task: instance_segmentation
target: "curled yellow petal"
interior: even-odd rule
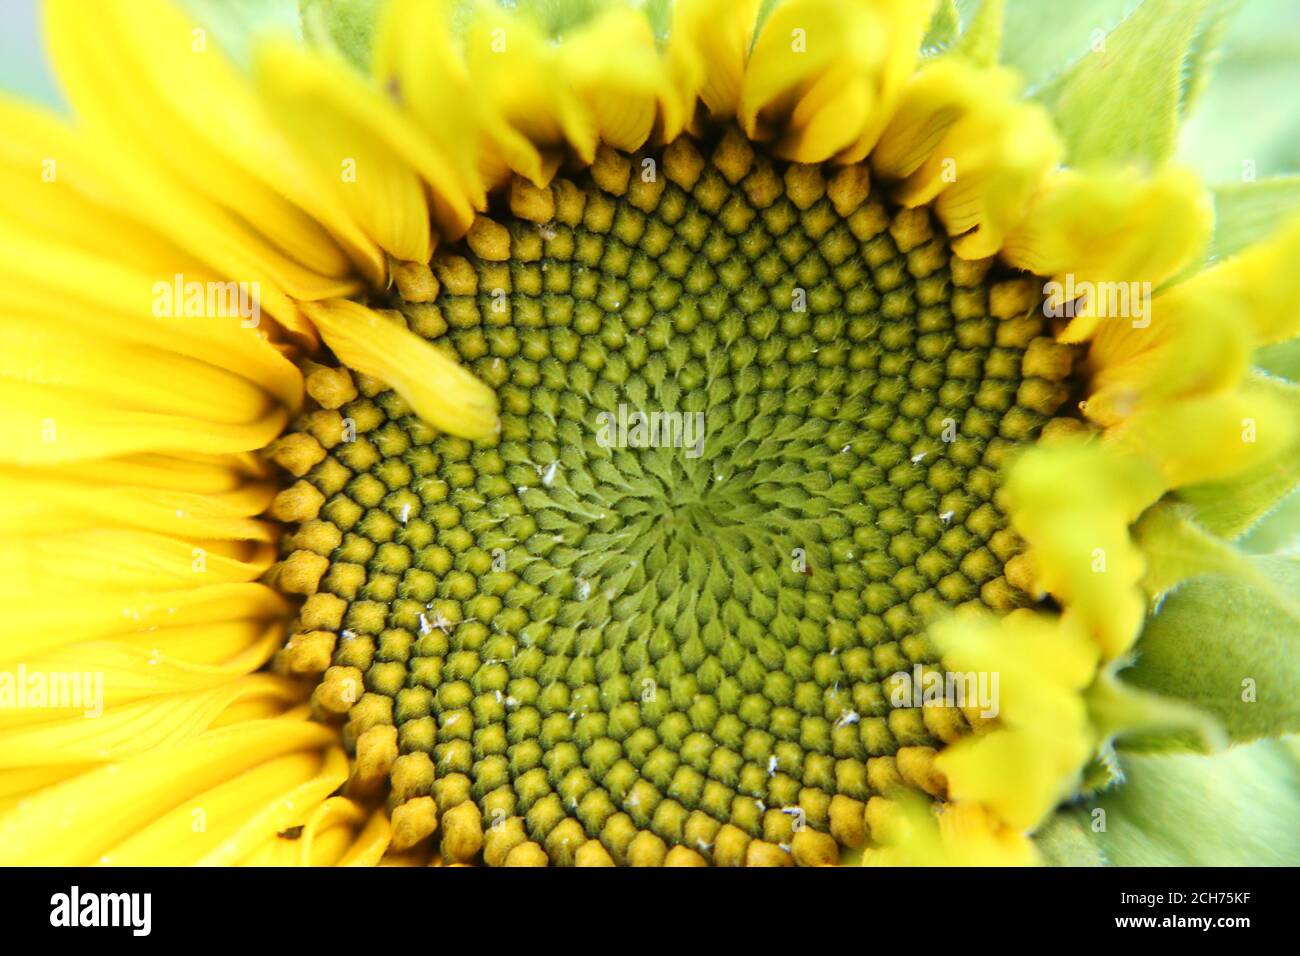
[[[1023,610],[999,620],[987,615],[962,615],[932,627],[931,636],[947,668],[957,671],[997,674],[999,712],[995,729],[981,735],[966,737],[942,750],[934,764],[947,778],[950,796],[957,802],[970,801],[987,807],[998,819],[1021,831],[1032,829],[1077,786],[1080,771],[1096,744],[1082,692],[1094,679],[1101,656],[1098,645],[1070,621]]]
[[[1136,638],[1145,613],[1145,600],[1138,585],[1144,569],[1141,554],[1130,539],[1129,526],[1166,488],[1158,471],[1141,457],[1101,442],[1065,441],[1029,449],[1011,465],[1004,488],[1012,524],[1028,545],[1027,560],[1035,589],[1054,596],[1064,607],[1064,617],[1095,640],[1107,660],[1126,652]]]
[[[1147,178],[1133,171],[1090,173],[1069,170],[1056,173],[1045,183],[1023,220],[1007,234],[1002,254],[1009,263],[1038,275],[1053,277],[1047,288],[1049,307],[1064,307],[1072,289],[1083,295],[1066,314],[1073,318],[1060,339],[1077,343],[1091,337],[1101,325],[1113,320],[1115,324],[1150,316],[1134,315],[1132,305],[1119,316],[1108,316],[1106,285],[1135,283],[1149,301],[1152,291],[1203,253],[1214,217],[1207,193],[1194,173],[1170,167]]]
[[[888,0],[793,0],[776,8],[763,24],[746,68],[738,113],[741,126],[752,139],[773,140],[776,154],[798,162],[818,162],[833,158],[843,162],[859,162],[875,143],[890,116],[904,81],[913,69],[920,38],[929,17],[929,4]]]

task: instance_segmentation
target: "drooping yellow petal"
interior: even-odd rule
[[[1187,296],[1221,295],[1240,305],[1257,344],[1270,344],[1300,335],[1300,292],[1294,278],[1300,266],[1300,217],[1293,217],[1269,238],[1214,266],[1188,281],[1185,292]]]
[[[1236,392],[1196,397],[1146,406],[1107,432],[1107,439],[1133,456],[1143,456],[1158,468],[1168,488],[1177,488],[1196,483],[1213,481],[1241,473],[1284,452],[1296,436],[1295,409],[1300,403],[1300,389],[1289,402],[1248,384]]]
[[[1021,832],[1007,825],[982,805],[971,802],[951,803],[932,807],[921,799],[872,797],[867,810],[874,845],[863,853],[861,866],[1029,866],[1041,862],[1032,841]]]
[[[1046,112],[1037,105],[1014,100],[1015,79],[1007,72],[982,70],[959,58],[938,61],[919,71],[904,88],[900,102],[871,157],[873,170],[882,178],[901,180],[894,193],[899,202],[910,207],[929,203],[954,239],[953,250],[965,258],[984,258],[999,251],[1008,232],[1023,218],[1032,196],[1063,151]]]
[[[482,438],[492,434],[497,426],[497,398],[493,391],[447,355],[397,322],[354,302],[340,300],[305,305],[307,312],[339,359],[349,367],[387,383],[406,399],[423,419],[443,430],[463,437]]]
[[[1039,275],[1055,277],[1047,287],[1049,307],[1063,307],[1073,292],[1084,297],[1071,307],[1072,320],[1060,339],[1076,343],[1091,337],[1102,323],[1123,324],[1130,321],[1140,329],[1149,318],[1130,303],[1122,315],[1109,315],[1107,289],[1134,283],[1148,305],[1152,290],[1184,268],[1203,251],[1210,234],[1213,215],[1207,193],[1193,173],[1169,167],[1147,178],[1130,171],[1111,173],[1058,172],[1047,180],[1024,219],[1006,237],[1002,256],[1013,265]]]
[[[1028,553],[1008,566],[1008,575],[1028,591],[1051,594],[1064,606],[1064,619],[1094,639],[1106,660],[1113,659],[1127,651],[1137,637],[1147,606],[1138,584],[1144,569],[1141,554],[1130,539],[1129,526],[1166,488],[1158,471],[1141,457],[1101,442],[1066,441],[1031,448],[1012,464],[1006,479],[1005,489],[1011,522],[1028,546]]]
[[[1241,305],[1228,296],[1209,291],[1199,295],[1181,285],[1151,301],[1144,321],[1123,319],[1101,323],[1088,353],[1087,366],[1091,372],[1085,410],[1088,418],[1106,427],[1116,425],[1142,408],[1161,402],[1231,390],[1241,381],[1249,366],[1254,340]]]
[[[1077,786],[1081,769],[1096,745],[1082,692],[1094,680],[1101,654],[1098,644],[1066,618],[1057,619],[1024,609],[999,620],[987,615],[964,615],[939,623],[929,632],[947,669],[999,675],[997,727],[985,734],[967,737],[945,748],[935,760],[935,767],[946,776],[953,801],[979,803],[1020,832],[1032,829]]]

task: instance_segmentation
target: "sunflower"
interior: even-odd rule
[[[1179,112],[1203,83],[1211,34],[1200,5],[1146,1],[1087,54],[1031,90],[999,59],[1004,6],[893,0],[682,0],[676,3],[305,2],[298,16],[253,29],[200,2],[46,0],[43,30],[71,116],[0,100],[0,294],[3,298],[0,596],[0,862],[62,864],[768,865],[1149,862],[1191,773],[1246,780],[1259,765],[1286,807],[1297,792],[1295,732],[1295,559],[1254,554],[1240,543],[1296,484],[1300,390],[1260,367],[1300,331],[1300,228],[1267,206],[1232,232],[1195,175],[1168,162]],[[1269,859],[1297,860],[1293,837],[1256,846],[1245,809],[1213,824]]]

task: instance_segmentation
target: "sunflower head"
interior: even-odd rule
[[[106,672],[103,720],[88,735],[71,714],[0,716],[0,845],[17,858],[118,862],[425,862],[531,866],[1033,863],[1088,841],[1069,828],[1120,776],[1117,746],[1193,750],[1292,730],[1283,717],[1179,700],[1185,634],[1254,600],[1293,625],[1286,559],[1256,559],[1234,543],[1295,481],[1296,386],[1250,369],[1262,347],[1296,335],[1300,303],[1286,280],[1300,253],[1297,226],[1207,262],[1213,206],[1195,174],[1164,162],[1209,23],[1149,0],[1084,57],[1026,96],[1018,72],[1000,62],[1005,7],[887,0],[461,3],[304,1],[290,31],[235,29],[199,4],[200,19],[166,1],[47,2],[46,29],[75,123],[4,103],[0,118],[36,133],[0,156],[8,171],[57,154],[48,197],[15,187],[0,198],[16,214],[0,240],[30,251],[0,284],[31,355],[6,372],[5,481],[20,502],[6,614],[25,636],[1,654],[34,668]],[[54,626],[42,610],[82,578],[93,598]],[[1225,596],[1177,601],[1176,584],[1208,573]],[[74,811],[93,795],[114,810],[70,836]],[[68,555],[90,546],[95,557],[71,572]],[[1164,16],[1168,41],[1142,46]]]

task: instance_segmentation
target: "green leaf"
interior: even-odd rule
[[[941,52],[955,42],[960,32],[961,24],[961,16],[955,0],[940,0],[936,8],[921,45],[923,51],[929,54]]]
[[[1210,0],[1186,57],[1179,109],[1181,115],[1185,115],[1193,109],[1202,92],[1207,88],[1213,68],[1216,64],[1233,19],[1241,8],[1244,0]]]
[[[1257,374],[1251,377],[1250,387],[1277,400],[1293,411],[1297,435],[1288,449],[1232,479],[1189,486],[1178,491],[1178,496],[1194,505],[1197,521],[1210,532],[1227,538],[1238,538],[1272,510],[1293,490],[1300,484],[1300,386],[1274,378]]]
[[[1241,182],[1244,178],[1259,179],[1300,171],[1300,111],[1269,107],[1278,102],[1279,91],[1300,88],[1300,5],[1291,0],[1249,0],[1231,24],[1211,81],[1204,89],[1181,129],[1177,160],[1197,170],[1208,182]]]
[[[1215,230],[1207,258],[1211,262],[1226,258],[1253,244],[1265,239],[1287,218],[1300,210],[1300,176],[1287,176],[1247,183],[1240,183],[1216,187],[1213,191],[1215,214]]]
[[[1001,61],[1018,70],[1031,90],[1038,88],[1088,53],[1095,39],[1105,37],[1136,4],[1138,0],[1074,0],[1064,3],[1054,0],[1006,0]]]
[[[1257,524],[1239,542],[1242,549],[1254,554],[1300,553],[1300,491],[1294,491],[1268,515]]]
[[[1123,750],[1213,752],[1221,749],[1228,743],[1224,730],[1211,714],[1172,696],[1165,696],[1132,686],[1119,680],[1113,668],[1101,673],[1085,693],[1090,720],[1105,742],[1114,741]]]
[[[181,0],[181,5],[194,20],[211,30],[217,43],[235,63],[244,68],[250,67],[252,40],[258,33],[273,32],[301,38],[299,15],[297,0]]]
[[[955,53],[981,66],[990,66],[997,62],[1002,39],[1005,0],[982,0],[970,22],[954,49]]]
[[[1066,142],[1068,162],[1078,166],[1131,162],[1157,164],[1168,158],[1175,149],[1183,65],[1208,0],[1146,0],[1105,38],[1104,49],[1094,50],[1037,93],[1037,97],[1051,110]]]
[[[1115,866],[1259,866],[1300,864],[1300,776],[1300,766],[1294,741],[1267,741],[1232,748],[1218,755],[1126,756],[1121,759],[1126,780],[1114,789],[1058,812],[1035,839],[1050,862],[1066,865],[1086,865],[1100,857]]]
[[[314,45],[334,48],[362,72],[369,73],[374,34],[379,14],[383,5],[382,0],[300,0],[300,8],[302,27],[305,38]]]
[[[1295,382],[1300,382],[1300,337],[1262,347],[1256,351],[1255,360],[1256,366],[1268,373]]]
[[[1098,867],[1107,865],[1106,859],[1099,845],[1089,832],[1088,827],[1078,813],[1071,811],[1056,812],[1032,837],[1045,863],[1050,866],[1073,866]]]
[[[1206,574],[1218,574],[1234,578],[1286,602],[1288,596],[1272,592],[1273,582],[1258,569],[1245,552],[1206,531],[1193,521],[1190,506],[1167,501],[1148,508],[1133,528],[1134,537],[1148,565],[1141,584],[1149,598],[1157,599],[1179,583]]]
[[[1125,683],[1192,704],[1219,719],[1234,742],[1300,731],[1300,614],[1296,607],[1296,595],[1300,595],[1300,556],[1253,556],[1248,559],[1269,583],[1268,590],[1250,587],[1238,579],[1215,575],[1193,580],[1172,593],[1148,620],[1136,648],[1137,662],[1124,673]]]

